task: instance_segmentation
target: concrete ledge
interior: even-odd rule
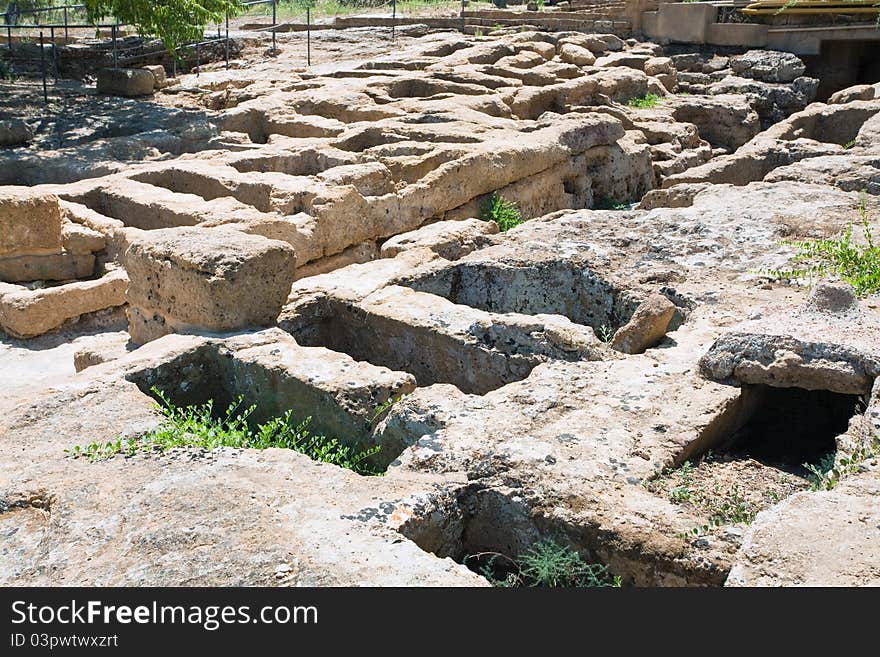
[[[715,22],[717,15],[717,8],[710,4],[698,3],[678,3],[672,4],[666,3],[659,6],[659,14],[655,38],[662,42],[676,42],[701,44],[706,42],[709,25]]]
[[[755,24],[717,23],[713,23],[707,26],[706,42],[712,45],[727,46],[740,46],[754,48],[759,48],[767,46],[768,40],[768,26]]]

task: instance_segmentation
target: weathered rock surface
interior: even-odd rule
[[[0,366],[7,373],[0,404],[0,533],[5,535],[2,584],[479,585],[486,581],[462,565],[467,555],[489,550],[515,558],[543,538],[560,540],[631,584],[874,583],[871,461],[829,493],[813,494],[801,465],[836,448],[840,458],[880,425],[877,299],[856,302],[845,289],[817,286],[807,304],[805,290],[754,273],[787,266],[794,251],[780,242],[839,234],[858,214],[860,182],[874,192],[873,158],[880,150],[877,100],[814,104],[791,115],[816,90],[797,57],[753,51],[739,58],[696,53],[665,58],[661,47],[607,35],[526,32],[476,39],[455,32],[403,38],[392,55],[294,70],[291,58],[260,58],[245,69],[203,71],[148,102],[103,100],[172,114],[127,125],[122,137],[86,141],[61,153],[16,156],[16,176],[46,186],[11,189],[12,201],[57,227],[37,240],[13,212],[17,244],[0,255],[93,257],[97,278],[47,287],[45,283],[0,284]],[[91,462],[64,456],[72,445],[141,435],[159,423],[150,390],[155,384],[180,406],[214,399],[218,409],[242,395],[260,422],[288,411],[353,449],[381,448],[371,461],[386,476],[363,477],[286,450],[180,449]],[[864,396],[863,410],[844,397],[846,417],[817,437],[809,401],[845,393]],[[492,191],[516,203],[525,223],[499,234],[496,224],[474,219]],[[73,317],[127,302],[129,331],[96,322],[72,329]],[[787,436],[795,451],[785,468],[759,451]],[[708,496],[676,494],[683,462],[691,462],[693,483]],[[757,516],[753,526],[717,515],[731,504]],[[768,391],[779,395],[770,420],[759,418],[758,403]],[[864,524],[844,537],[839,564],[827,536],[846,534],[850,521]],[[653,108],[627,102],[650,92],[660,97]],[[54,195],[59,216],[35,209]],[[12,338],[62,327],[27,344]],[[821,455],[799,452],[820,437]],[[868,196],[869,221],[874,225],[876,198]]]
[[[877,355],[877,340],[880,335],[880,320],[873,314],[862,313],[850,289],[823,285],[816,286],[806,307],[772,314],[765,318],[745,322],[717,340],[700,362],[700,369],[704,376],[720,382],[732,382],[820,390],[859,395],[870,393],[874,381],[880,374],[880,360]]]
[[[101,69],[98,74],[97,87],[98,93],[112,95],[128,97],[134,97],[151,95],[156,87],[156,79],[153,72],[143,69],[119,68]]]
[[[289,245],[278,241],[222,229],[208,230],[175,229],[151,231],[132,241],[124,257],[125,267],[131,282],[127,292],[129,331],[134,343],[144,343],[170,332],[212,331],[219,332],[240,328],[266,326],[272,323],[285,299],[294,276],[295,254]]]
[[[393,257],[407,249],[429,248],[443,258],[454,261],[476,249],[489,245],[488,235],[498,234],[498,227],[495,222],[476,219],[468,219],[461,221],[453,221],[437,222],[411,232],[401,234],[390,239],[383,244],[381,250],[382,257]]]
[[[876,548],[880,537],[880,473],[874,463],[870,471],[850,477],[830,491],[817,493],[800,493],[759,514],[744,539],[743,545],[726,581],[726,586],[877,586],[880,582],[880,557]]]
[[[731,57],[729,61],[730,68],[739,75],[767,82],[790,82],[803,75],[805,67],[804,63],[794,54],[779,51],[751,50],[743,55]]]

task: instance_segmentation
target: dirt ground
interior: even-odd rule
[[[150,99],[137,100],[97,95],[94,84],[85,84],[76,80],[48,79],[46,89],[48,104],[44,100],[42,79],[22,76],[12,81],[0,81],[0,119],[23,118],[31,124],[36,134],[31,149],[36,150],[65,148],[100,138],[123,136],[144,130],[143,122],[154,112],[145,111],[149,105],[204,111],[204,107],[184,94],[159,94]],[[328,30],[312,32],[310,41],[312,69],[322,72],[326,67],[342,66],[368,58],[387,54],[413,40],[404,27],[398,30],[393,41],[389,28],[354,28],[347,30]],[[303,32],[277,34],[277,52],[272,54],[270,34],[239,33],[243,46],[239,56],[230,65],[235,68],[245,69],[269,62],[271,57],[293,70],[306,70],[308,38]],[[225,61],[203,65],[202,71],[225,69]],[[178,76],[183,87],[196,76],[192,73]]]

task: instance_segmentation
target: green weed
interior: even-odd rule
[[[155,406],[164,417],[159,426],[141,437],[129,439],[119,438],[102,443],[96,442],[83,446],[77,445],[64,452],[74,457],[83,457],[94,461],[108,459],[118,454],[132,455],[140,451],[163,451],[178,447],[198,447],[208,450],[224,447],[256,449],[280,448],[289,449],[305,454],[314,460],[343,467],[364,475],[376,475],[381,474],[366,462],[381,450],[379,446],[360,451],[341,443],[337,439],[309,433],[310,417],[297,423],[289,410],[282,416],[273,418],[251,430],[249,419],[256,409],[255,405],[243,408],[243,398],[239,397],[231,403],[220,417],[215,416],[213,399],[203,404],[180,407],[174,406],[161,390],[155,387],[151,390],[159,399]]]
[[[549,538],[537,543],[515,560],[498,553],[483,553],[469,556],[464,560],[489,558],[480,569],[480,573],[496,586],[507,587],[621,587],[621,577],[612,575],[603,564],[585,563],[578,552]],[[502,577],[497,576],[500,570],[505,573]]]
[[[611,343],[615,332],[611,326],[603,324],[596,330],[596,334],[599,339],[603,342],[607,344]]]
[[[654,108],[660,102],[661,97],[652,93],[647,93],[642,96],[631,98],[627,103],[628,106],[638,109],[647,109]]]
[[[480,219],[487,221],[494,221],[498,226],[500,231],[504,232],[523,223],[523,219],[520,211],[516,203],[508,200],[496,192],[485,198],[480,207]]]
[[[775,279],[800,280],[805,278],[811,286],[814,279],[835,276],[852,285],[857,296],[861,297],[880,292],[880,244],[875,243],[868,216],[866,195],[863,191],[858,208],[860,220],[859,227],[863,234],[866,245],[857,244],[853,240],[853,221],[849,224],[842,236],[836,238],[799,241],[783,241],[784,245],[796,248],[798,253],[791,259],[797,266],[787,270],[762,269],[755,273]]]
[[[600,210],[605,210],[624,211],[629,209],[629,205],[619,201],[609,196],[605,196],[598,201],[595,206],[595,209]]]
[[[835,453],[826,454],[816,465],[806,463],[802,464],[809,472],[808,477],[813,491],[830,491],[844,478],[858,472],[864,462],[880,456],[880,439],[874,437],[869,444],[859,444],[850,454],[837,458]]]

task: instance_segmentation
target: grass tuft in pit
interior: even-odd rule
[[[522,215],[516,203],[508,200],[495,191],[482,202],[480,209],[480,218],[484,221],[494,221],[498,226],[500,231],[504,232],[523,223]]]
[[[627,102],[627,106],[639,109],[647,109],[654,108],[660,102],[661,98],[659,95],[651,93],[647,93],[643,95],[631,99]]]
[[[492,552],[469,555],[464,559],[464,564],[473,567],[495,587],[563,587],[574,588],[597,587],[621,587],[621,577],[612,575],[604,565],[585,563],[578,552],[551,539],[546,539],[535,544],[516,560],[499,553]]]
[[[862,297],[880,292],[880,244],[875,243],[867,211],[867,195],[863,190],[858,207],[859,217],[859,228],[863,234],[865,245],[853,242],[853,221],[849,225],[842,235],[836,238],[799,241],[783,241],[783,245],[796,248],[797,252],[792,259],[793,267],[787,270],[775,269],[763,269],[754,273],[774,279],[800,280],[805,278],[811,286],[814,280],[829,277],[836,277],[850,284],[854,289],[857,296]]]
[[[165,394],[154,386],[151,390],[160,401],[155,406],[163,414],[163,421],[158,427],[138,438],[128,439],[120,438],[102,443],[96,442],[83,446],[78,445],[64,451],[74,457],[83,457],[93,461],[109,459],[118,454],[134,455],[139,451],[164,451],[179,447],[197,447],[209,450],[224,447],[259,449],[277,448],[290,449],[306,455],[314,460],[339,466],[363,475],[382,475],[367,463],[368,459],[380,451],[380,445],[359,452],[333,438],[311,434],[308,430],[311,418],[296,423],[290,410],[252,429],[248,421],[256,409],[255,405],[243,408],[243,397],[239,397],[228,406],[223,414],[217,417],[212,399],[203,404],[180,407],[174,406]]]

